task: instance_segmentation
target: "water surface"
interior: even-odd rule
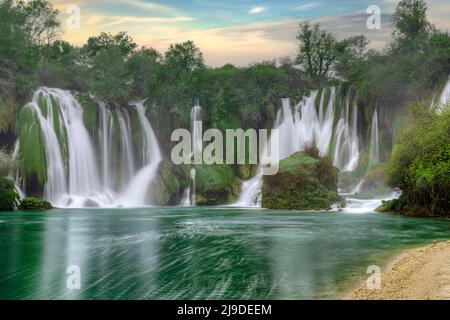
[[[282,299],[339,298],[353,285],[367,277],[366,271],[369,265],[384,266],[388,258],[405,248],[450,238],[450,220],[434,220],[373,213],[369,214],[271,211],[267,210],[211,207],[207,208],[166,207],[134,209],[74,209],[43,212],[12,212],[0,213],[0,299],[251,299]],[[81,290],[67,290],[67,268],[72,265],[79,266],[81,271]]]

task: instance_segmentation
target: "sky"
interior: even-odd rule
[[[83,45],[89,37],[97,35],[101,32],[109,32],[114,34],[121,31],[127,31],[140,46],[152,47],[163,53],[170,44],[193,40],[202,51],[207,64],[211,66],[219,66],[229,63],[242,66],[255,62],[275,59],[288,56],[295,56],[299,44],[295,39],[300,21],[307,20],[320,23],[323,28],[332,32],[339,38],[363,34],[370,40],[370,47],[381,49],[390,38],[392,31],[392,15],[399,0],[284,0],[272,1],[250,0],[116,0],[49,0],[61,13],[61,21],[63,29],[62,39],[76,45]],[[429,18],[439,29],[450,30],[450,0],[428,0]],[[366,9],[373,4],[381,8],[381,29],[369,30],[366,23],[369,16]],[[80,25],[78,29],[76,22],[78,8]]]

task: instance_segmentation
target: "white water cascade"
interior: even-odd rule
[[[278,112],[274,127],[279,130],[279,140],[280,160],[302,150],[310,144],[315,144],[322,156],[330,154],[333,140],[333,127],[336,104],[336,91],[334,87],[328,90],[329,99],[325,110],[325,90],[322,91],[318,109],[315,103],[319,91],[313,91],[298,104],[294,108],[293,113],[289,99],[282,99],[282,106]],[[357,127],[357,107],[355,101],[352,112],[352,121],[350,121],[350,95],[346,100],[345,109],[341,113],[341,117],[334,131],[335,142],[334,162],[337,167],[344,171],[353,171],[357,166],[360,154]],[[253,207],[261,205],[262,174],[260,168],[255,177],[242,183],[240,198],[234,206]]]
[[[133,147],[135,143],[133,142],[129,111],[125,109],[114,113],[103,103],[99,103],[98,114],[99,129],[90,133],[86,128],[83,122],[83,108],[69,91],[51,88],[41,88],[35,92],[32,101],[25,106],[32,111],[41,130],[46,162],[46,182],[44,188],[44,198],[57,207],[94,207],[143,206],[149,204],[148,189],[156,175],[159,164],[162,158],[158,143],[152,128],[145,114],[145,108],[142,102],[135,104],[135,108],[131,110],[137,114],[141,129],[143,158],[140,170],[136,171],[136,163]],[[114,131],[117,132],[119,142],[117,146],[113,142]],[[94,145],[93,141],[98,141],[98,145]]]
[[[193,159],[197,154],[202,153],[202,138],[201,115],[201,107],[199,103],[199,99],[197,97],[195,100],[194,106],[191,110],[190,118],[191,122],[191,137],[192,135],[191,159]],[[196,169],[192,166],[190,173],[190,185],[186,188],[181,204],[183,206],[196,206]]]
[[[378,163],[380,162],[379,145],[379,130],[378,117],[378,113],[375,109],[372,121],[371,131],[370,142],[369,165],[373,165]]]
[[[15,169],[10,172],[8,177],[12,180],[14,181],[16,191],[20,199],[22,199],[26,196],[22,190],[20,178],[18,169]],[[19,156],[20,146],[20,142],[21,141],[17,140],[14,146],[14,148],[12,156],[12,160],[17,160],[18,156]]]
[[[443,108],[449,104],[450,104],[450,76],[449,79],[441,95],[439,102],[439,110],[443,110]]]
[[[144,100],[135,104],[141,126],[142,126],[144,141],[143,146],[143,157],[144,167],[140,169],[131,181],[117,203],[120,206],[130,207],[131,206],[141,206],[149,204],[147,200],[147,195],[150,184],[156,176],[159,165],[162,160],[162,157],[156,137],[150,123],[145,115],[146,110],[143,104]]]

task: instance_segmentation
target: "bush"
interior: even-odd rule
[[[11,171],[17,167],[17,161],[13,160],[11,156],[0,149],[0,177],[4,177],[8,175]]]
[[[53,208],[53,206],[47,201],[32,197],[28,197],[21,200],[19,207],[20,210],[48,210]]]
[[[402,199],[405,204],[404,209],[410,213],[418,215],[440,216],[449,215],[450,211],[450,199],[448,191],[450,187],[450,108],[446,108],[442,113],[437,113],[426,103],[417,103],[411,107],[406,126],[400,131],[398,143],[394,148],[389,170],[389,184],[393,187],[399,188],[402,192]]]
[[[19,200],[19,197],[15,189],[15,186],[13,181],[9,179],[5,178],[1,178],[0,181],[0,211],[6,211],[15,209],[16,206]]]

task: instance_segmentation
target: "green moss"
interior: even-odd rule
[[[164,160],[161,164],[158,170],[158,175],[152,189],[155,197],[154,202],[160,205],[177,205],[180,203],[183,191],[189,184],[189,180],[188,176],[189,168],[186,166],[174,166],[171,162]]]
[[[270,176],[264,176],[264,180],[262,194],[263,207],[270,209],[323,210],[329,210],[334,203],[342,201],[337,191],[337,178],[338,170],[332,164],[331,159],[327,158],[314,157],[304,152],[299,152],[286,159],[281,161],[279,171],[276,175]]]
[[[5,178],[1,178],[0,181],[0,211],[6,211],[13,210],[16,206],[18,202],[19,198],[17,192],[16,192],[14,183],[12,180]]]
[[[46,163],[45,148],[43,142],[41,129],[34,113],[29,107],[23,107],[20,112],[16,123],[16,127],[18,131],[21,149],[21,170],[22,176],[26,177],[35,174],[40,184],[44,184],[46,180]]]
[[[231,203],[236,199],[239,192],[239,182],[234,173],[231,166],[225,165],[196,165],[195,167],[197,176],[196,181],[196,200],[198,205],[218,205]]]
[[[32,197],[28,197],[23,199],[20,201],[19,209],[22,210],[48,210],[53,208],[51,204],[47,201],[39,199],[39,198]]]
[[[94,132],[97,123],[98,105],[98,101],[97,101],[89,95],[88,94],[76,93],[75,96],[77,100],[83,108],[83,122],[85,126],[90,132]]]

